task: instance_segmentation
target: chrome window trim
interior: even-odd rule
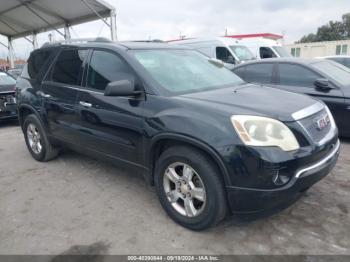
[[[310,106],[298,111],[293,113],[292,116],[292,118],[296,121],[297,121],[301,119],[305,118],[314,114],[320,111],[325,107],[322,103],[318,102]]]
[[[305,168],[301,169],[296,173],[295,178],[299,178],[302,174],[308,171],[319,168],[320,167],[325,164],[331,159],[338,153],[340,147],[340,143],[339,139],[338,139],[336,144],[333,149],[331,153],[329,154],[324,158],[320,161],[312,165]]]

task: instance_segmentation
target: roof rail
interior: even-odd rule
[[[58,45],[64,45],[84,43],[93,42],[100,42],[109,43],[113,41],[103,37],[98,37],[96,38],[85,38],[69,39],[60,41],[48,42],[45,43],[41,46],[44,47]]]
[[[132,40],[127,42],[142,42],[146,43],[144,42],[149,43],[168,43],[164,41],[159,39],[155,39],[151,40]]]

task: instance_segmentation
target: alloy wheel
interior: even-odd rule
[[[184,163],[177,162],[168,166],[164,174],[163,182],[164,190],[168,200],[174,209],[179,213],[184,216],[189,217],[195,217],[199,215],[203,210],[205,206],[206,202],[206,191],[202,180],[197,172],[189,165]]]
[[[42,146],[41,137],[37,127],[34,124],[30,123],[27,128],[27,136],[30,148],[36,154],[40,154],[42,151]]]

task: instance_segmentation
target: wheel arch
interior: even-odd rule
[[[23,126],[25,117],[31,114],[35,114],[38,118],[41,123],[42,121],[40,115],[35,108],[31,106],[26,104],[23,104],[18,107],[18,114],[19,122],[21,126],[21,127],[23,131]],[[44,128],[44,125],[43,126]]]
[[[158,135],[152,138],[148,151],[146,154],[148,156],[147,163],[149,167],[150,172],[149,179],[149,183],[154,186],[154,170],[156,161],[159,156],[168,148],[172,146],[178,145],[182,145],[189,146],[198,150],[199,150],[205,154],[210,158],[220,171],[225,184],[225,186],[230,185],[230,178],[227,170],[225,166],[223,161],[219,155],[215,150],[205,143],[197,139],[184,135],[176,134],[164,134]]]

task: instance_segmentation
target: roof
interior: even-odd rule
[[[256,34],[247,34],[229,35],[225,36],[225,37],[241,39],[246,38],[254,38],[261,37],[276,40],[281,39],[284,37],[281,35],[269,33],[258,33]]]
[[[0,34],[6,36],[14,38],[18,38],[30,35],[34,32],[37,33],[61,28],[67,25],[71,26],[109,16],[114,7],[101,0],[18,0],[1,0],[0,11]]]
[[[317,57],[318,58],[322,59],[333,58],[350,58],[350,56],[348,55],[331,55],[333,56],[329,56]]]
[[[250,61],[242,64],[237,65],[236,68],[251,64],[258,64],[276,62],[290,62],[298,64],[302,64],[306,65],[318,62],[321,60],[319,59],[313,58],[308,59],[300,58],[296,58],[290,57],[292,58],[272,58],[257,60]]]
[[[89,47],[101,46],[110,47],[114,47],[112,46],[118,47],[137,50],[138,49],[190,49],[185,47],[174,45],[170,45],[166,43],[151,42],[145,41],[146,42],[134,41],[120,41],[116,42],[104,40],[99,40],[99,38],[95,40],[89,40],[82,42],[78,39],[75,40],[78,42],[74,42],[74,40],[66,41],[62,41],[54,43],[48,43],[42,46],[42,48],[50,48],[59,46],[60,47],[70,46]]]
[[[191,38],[173,41],[167,41],[169,44],[174,45],[184,45],[200,43],[217,42],[223,43],[227,45],[233,45],[238,44],[239,41],[236,39],[229,38],[223,37],[219,37],[215,36],[213,37],[205,37]]]

